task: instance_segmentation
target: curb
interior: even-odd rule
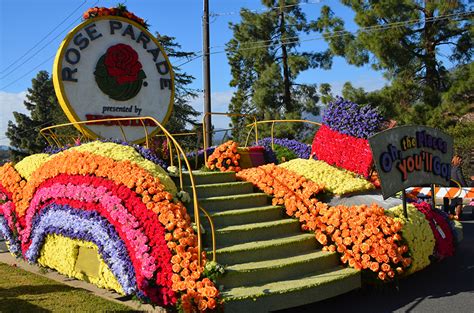
[[[4,241],[0,240],[0,262],[11,266],[13,265],[24,270],[72,287],[84,289],[89,291],[93,294],[104,299],[127,306],[134,310],[144,312],[155,312],[166,313],[165,309],[161,307],[154,307],[149,304],[143,304],[136,300],[132,300],[127,297],[108,290],[102,289],[86,282],[65,276],[53,270],[48,269],[46,273],[38,266],[30,264],[22,259],[16,258],[12,255],[9,252]]]

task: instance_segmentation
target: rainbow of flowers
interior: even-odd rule
[[[177,190],[172,180],[160,166],[144,158],[132,147],[114,143],[97,141],[73,147],[53,155],[42,154],[28,157],[14,166],[10,162],[0,168],[0,231],[8,241],[11,253],[20,253],[23,258],[30,262],[53,268],[67,275],[88,280],[98,285],[128,295],[134,295],[161,306],[172,307],[179,305],[187,311],[216,308],[219,294],[213,282],[204,276],[205,254],[203,254],[203,263],[199,267],[197,240],[190,218],[183,204],[175,199]],[[100,261],[98,277],[87,277],[75,271],[73,265],[79,246],[96,250]],[[57,252],[57,244],[65,245],[62,254]]]

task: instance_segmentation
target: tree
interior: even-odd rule
[[[192,131],[199,129],[197,126],[196,117],[201,114],[188,103],[193,99],[197,97],[197,90],[190,88],[189,86],[195,78],[187,73],[182,71],[179,67],[173,66],[174,73],[175,89],[174,104],[173,111],[169,120],[165,127],[171,134]],[[169,58],[180,59],[186,58],[188,59],[194,57],[196,53],[181,51],[181,45],[176,42],[174,37],[157,34],[157,38],[164,49]],[[196,142],[195,138],[187,137],[180,137],[179,140],[182,145],[186,147],[196,147]]]
[[[192,76],[182,71],[179,67],[173,66],[175,85],[175,100],[172,114],[166,126],[167,130],[172,133],[185,131],[196,124],[196,117],[200,115],[188,102],[197,97],[197,91],[189,87],[195,78]],[[161,45],[164,49],[169,58],[180,59],[186,58],[188,59],[195,56],[195,52],[187,52],[181,51],[181,45],[176,42],[174,37],[157,34],[157,38]]]
[[[384,71],[385,77],[391,81],[391,86],[385,89],[385,98],[392,98],[393,102],[387,103],[385,110],[392,113],[396,111],[401,114],[402,120],[410,121],[410,116],[415,118],[419,124],[429,122],[431,111],[442,103],[441,95],[449,89],[449,73],[440,55],[447,53],[454,67],[471,62],[473,48],[472,44],[473,30],[471,21],[472,13],[466,11],[466,5],[461,1],[456,0],[450,1],[411,0],[397,1],[374,1],[340,0],[355,12],[355,22],[361,28],[356,34],[345,32],[344,23],[340,18],[336,18],[328,6],[322,7],[321,16],[315,27],[323,31],[333,53],[345,57],[349,63],[359,66],[370,63],[374,69]]]
[[[32,79],[32,87],[28,91],[24,105],[30,112],[30,116],[22,113],[13,112],[15,122],[9,121],[6,136],[10,139],[10,143],[13,148],[10,153],[13,160],[17,161],[28,155],[42,152],[48,146],[48,142],[42,137],[39,131],[43,128],[57,124],[63,123],[67,123],[67,119],[59,105],[53,87],[52,79],[46,71],[40,71],[35,78]]]
[[[230,86],[237,88],[232,98],[229,107],[230,113],[247,114],[254,114],[259,120],[266,119],[275,119],[288,118],[299,119],[306,113],[319,114],[319,109],[316,104],[319,99],[319,94],[316,84],[297,84],[296,79],[301,72],[311,68],[318,68],[329,69],[332,64],[331,52],[327,51],[320,52],[304,52],[298,51],[301,35],[313,31],[311,26],[314,21],[308,21],[299,6],[299,0],[262,0],[262,4],[269,9],[262,13],[256,13],[246,9],[241,9],[241,23],[229,24],[233,32],[233,38],[227,43],[227,53],[232,75]],[[241,140],[245,138],[246,132],[246,124],[252,122],[252,118],[232,117],[233,136],[235,140]],[[280,128],[280,136],[293,137],[300,125],[289,127],[287,125]],[[323,88],[327,92],[327,85]]]

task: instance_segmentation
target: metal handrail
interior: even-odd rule
[[[203,135],[204,163],[208,162],[207,161],[207,151],[208,145],[206,136],[205,132],[207,127],[206,118],[209,115],[219,115],[231,117],[232,116],[248,117],[252,117],[255,124],[257,121],[256,116],[252,114],[227,113],[221,112],[206,112],[203,116],[202,120],[203,130]],[[258,142],[258,131],[259,130],[255,129],[255,135],[256,145]],[[250,136],[247,136],[247,141],[249,137]]]
[[[213,260],[215,263],[216,261],[216,246],[215,233],[215,229],[214,224],[211,217],[208,213],[203,207],[199,206],[199,209],[205,214],[208,219],[211,229],[212,246]]]
[[[170,143],[172,142],[177,154],[181,154],[188,170],[190,179],[193,197],[193,203],[194,221],[197,226],[198,250],[198,263],[200,267],[202,263],[202,236],[200,226],[199,207],[195,182],[189,162],[183,149],[172,135],[153,117],[129,117],[125,118],[116,118],[85,121],[65,123],[44,128],[40,130],[40,134],[50,143],[48,135],[53,139],[55,135],[53,131],[54,129],[73,125],[72,126],[84,124],[92,124],[107,121],[111,121],[118,122],[120,126],[122,121],[128,121],[137,120],[141,122],[145,130],[146,146],[149,147],[149,137],[147,129],[144,122],[146,120],[152,121],[166,136]],[[183,179],[182,172],[181,159],[179,156],[178,158],[180,185],[181,190],[183,190]],[[169,149],[170,155],[170,160],[172,160],[172,149]]]
[[[271,123],[271,138],[272,150],[274,150],[274,127],[275,123],[307,123],[319,126],[323,125],[320,123],[308,120],[291,119],[289,120],[271,120],[255,121],[252,123],[245,126],[247,127],[251,127],[249,131],[249,135],[253,129],[253,128],[257,129],[259,124],[262,124]],[[258,141],[257,144],[258,146]]]

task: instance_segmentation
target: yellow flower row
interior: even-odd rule
[[[350,172],[336,168],[322,161],[310,159],[295,159],[278,165],[282,167],[297,173],[308,179],[325,186],[325,190],[338,195],[342,195],[350,193],[361,192],[373,189],[374,185],[364,179],[358,177],[354,174]]]

